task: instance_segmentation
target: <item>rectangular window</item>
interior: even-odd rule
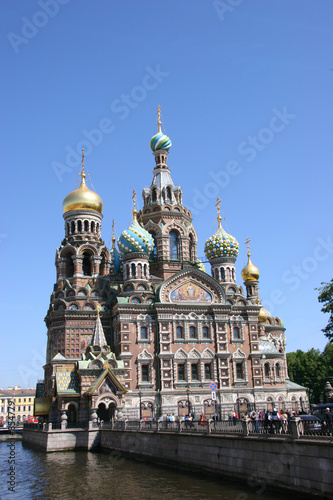
[[[240,328],[236,326],[234,327],[233,328],[233,338],[237,340],[239,340],[241,338],[240,333]]]
[[[209,338],[209,330],[207,326],[203,326],[202,332],[203,334],[203,338],[205,339]]]
[[[211,372],[211,363],[206,363],[204,366],[205,374],[205,378],[206,380],[210,380],[212,379]]]
[[[183,337],[183,327],[181,326],[177,326],[176,329],[176,338],[178,339],[182,339]]]
[[[192,364],[191,367],[191,376],[192,380],[198,380],[198,365],[196,364]]]
[[[196,328],[194,326],[190,326],[190,338],[192,339],[196,338]]]
[[[183,364],[178,364],[178,380],[180,381],[184,381],[185,379],[185,365]]]
[[[148,339],[148,330],[146,326],[142,326],[140,330],[140,333],[141,339],[146,340]]]
[[[236,378],[239,379],[244,379],[244,371],[243,364],[241,361],[240,363],[236,363]]]
[[[148,365],[142,365],[141,371],[142,375],[142,382],[148,382],[149,380],[149,369]]]

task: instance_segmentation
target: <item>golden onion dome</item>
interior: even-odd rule
[[[248,252],[248,261],[246,265],[243,269],[241,273],[242,278],[244,282],[249,281],[256,281],[259,279],[260,273],[257,267],[251,262],[250,257],[250,252]]]
[[[63,202],[63,212],[65,213],[72,210],[92,210],[102,214],[103,208],[103,204],[102,200],[98,194],[87,187],[85,179],[86,176],[83,168],[80,175],[81,177],[81,183],[79,187],[75,190],[69,193],[65,198]]]
[[[267,319],[268,316],[265,308],[263,307],[261,307],[260,311],[259,309],[258,322],[261,323],[265,323]]]

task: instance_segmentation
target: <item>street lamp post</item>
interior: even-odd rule
[[[142,416],[142,410],[141,406],[142,392],[140,388],[139,393],[139,417],[141,422]]]

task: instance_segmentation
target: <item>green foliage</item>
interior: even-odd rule
[[[328,283],[322,283],[323,286],[319,289],[318,289],[320,293],[317,300],[321,303],[325,303],[321,310],[322,312],[326,313],[330,313],[329,321],[326,327],[322,330],[327,338],[333,343],[333,279]]]
[[[287,354],[288,371],[290,380],[308,388],[311,392],[311,403],[319,403],[321,394],[325,399],[324,389],[327,381],[333,382],[333,344],[329,342],[322,353],[317,349],[313,348],[306,352],[299,350]]]

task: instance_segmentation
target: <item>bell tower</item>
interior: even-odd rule
[[[84,160],[84,152],[82,149],[82,162],[79,176],[80,186],[66,196],[63,203],[63,215],[65,222],[65,236],[56,252],[55,264],[57,273],[56,283],[51,297],[50,304],[45,320],[48,329],[47,356],[47,364],[58,353],[66,358],[80,358],[86,347],[90,343],[96,318],[96,306],[101,307],[101,316],[107,341],[110,343],[109,294],[110,253],[101,237],[101,226],[103,206],[102,200],[96,192],[88,188]]]
[[[161,131],[161,107],[158,105],[157,116],[158,132],[151,138],[150,147],[155,158],[155,166],[153,170],[153,180],[151,186],[143,189],[143,208],[138,215],[139,221],[151,235],[154,241],[154,249],[150,257],[150,269],[152,275],[166,279],[179,270],[197,262],[197,236],[193,226],[191,213],[183,204],[183,193],[180,186],[174,186],[169,167],[167,163],[169,151],[172,144],[170,138]]]

